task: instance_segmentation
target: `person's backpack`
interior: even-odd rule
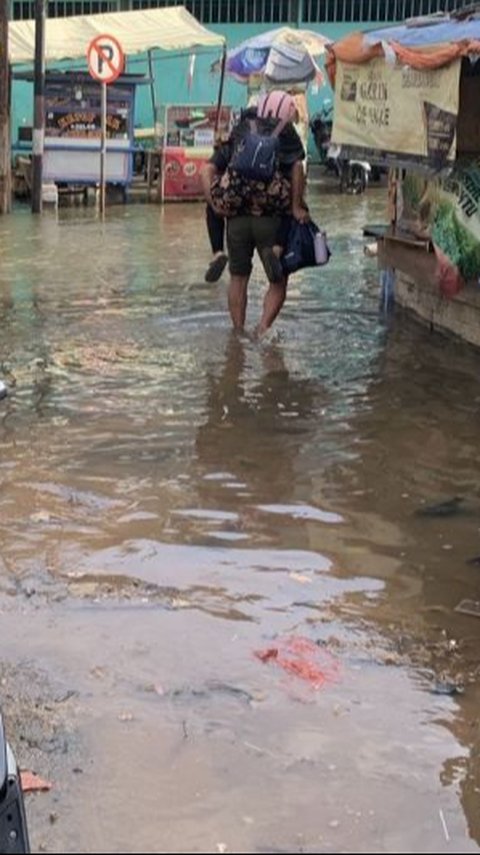
[[[281,120],[270,135],[260,133],[256,120],[250,120],[250,127],[246,134],[239,141],[235,147],[229,166],[233,170],[245,179],[269,182],[273,177],[278,162],[279,142],[279,136],[287,123]]]

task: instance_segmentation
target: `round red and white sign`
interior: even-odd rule
[[[110,35],[101,35],[95,37],[89,44],[87,52],[88,69],[92,77],[101,82],[108,84],[114,82],[124,70],[125,60],[123,50],[117,39]]]

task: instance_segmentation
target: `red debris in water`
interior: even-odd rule
[[[269,648],[263,651],[256,651],[255,656],[263,662],[265,663],[269,661],[278,657],[278,648]]]
[[[290,636],[280,641],[277,646],[263,650],[255,651],[255,656],[264,663],[273,661],[289,674],[307,682],[314,688],[320,688],[327,683],[336,681],[339,676],[339,663],[334,657],[309,639],[299,636]]]
[[[25,793],[36,792],[45,792],[52,789],[52,783],[41,778],[35,773],[23,769],[20,773],[22,791]]]

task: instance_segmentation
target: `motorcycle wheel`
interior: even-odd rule
[[[30,852],[24,802],[20,778],[15,758],[5,738],[2,719],[0,714],[0,852],[15,855],[23,855]]]
[[[348,191],[357,195],[365,192],[368,182],[366,170],[359,164],[349,165],[349,170]]]

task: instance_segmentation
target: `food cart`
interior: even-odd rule
[[[51,71],[46,73],[45,94],[45,130],[43,176],[45,182],[73,185],[97,185],[100,179],[99,141],[101,133],[101,97],[100,88],[87,72]],[[123,74],[108,88],[106,178],[107,183],[119,185],[125,188],[131,183],[134,146],[134,116],[136,86],[149,82],[144,76]],[[32,81],[32,74],[17,74],[17,79]]]

